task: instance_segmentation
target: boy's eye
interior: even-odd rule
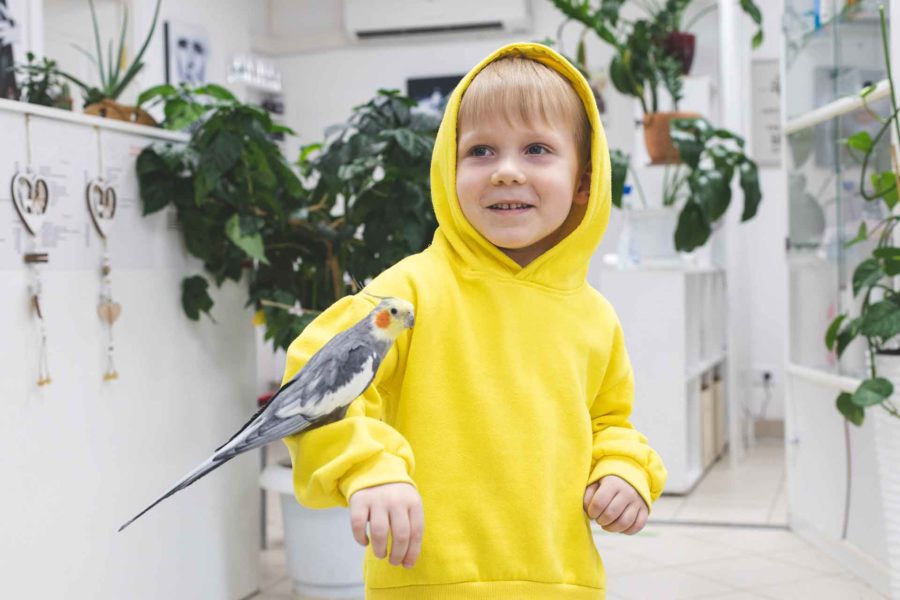
[[[483,146],[476,146],[471,149],[470,153],[472,156],[481,157],[487,156],[490,151],[489,147]]]
[[[529,154],[544,154],[548,152],[548,150],[545,146],[538,144],[533,144],[528,147],[526,153]]]

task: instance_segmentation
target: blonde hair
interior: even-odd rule
[[[472,79],[461,100],[457,122],[457,136],[460,122],[475,124],[500,115],[513,127],[517,118],[530,125],[539,119],[545,123],[562,122],[571,126],[581,168],[586,170],[590,162],[591,126],[584,106],[573,86],[563,75],[539,62],[528,58],[509,56],[491,62]]]

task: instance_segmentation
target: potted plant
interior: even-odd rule
[[[33,52],[28,52],[26,56],[27,62],[14,67],[15,71],[25,77],[21,84],[21,100],[29,103],[68,110],[72,110],[72,100],[68,84],[62,81],[56,62],[45,57],[38,63]]]
[[[99,86],[90,85],[62,70],[58,73],[83,90],[85,106],[84,113],[149,125],[157,125],[152,117],[140,108],[120,104],[116,101],[144,65],[141,60],[153,34],[158,20],[161,0],[157,0],[150,29],[140,49],[129,66],[125,64],[125,50],[124,45],[128,20],[127,6],[124,13],[121,30],[116,51],[113,54],[113,42],[109,39],[105,61],[95,9],[93,0],[88,0],[91,12],[96,49],[96,54],[92,55],[81,47],[74,47],[83,54],[98,68],[100,82]]]
[[[179,129],[193,123],[190,141],[184,146],[160,142],[145,149],[137,159],[138,179],[146,215],[174,203],[189,252],[203,261],[207,274],[219,285],[226,280],[241,281],[245,270],[250,269],[248,302],[258,309],[257,319],[267,327],[265,337],[284,350],[320,311],[354,289],[354,280],[365,281],[401,258],[421,250],[429,243],[436,226],[430,204],[429,159],[439,123],[437,117],[411,111],[414,102],[395,91],[381,90],[370,102],[356,107],[348,122],[329,129],[326,142],[303,147],[298,167],[302,181],[282,156],[270,136],[291,131],[274,124],[264,110],[239,102],[225,89],[212,85],[193,90],[166,85],[153,88],[141,95],[140,102],[163,102],[166,127]],[[213,307],[207,276],[196,275],[183,281],[182,305],[187,315],[194,320]]]
[[[696,35],[690,32],[691,27],[706,15],[718,8],[718,3],[714,2],[703,8],[686,21],[685,17],[692,0],[667,0],[661,7],[657,6],[654,11],[664,28],[667,32],[660,41],[664,51],[678,60],[682,67],[681,71],[683,75],[689,74],[693,60],[696,41]],[[742,0],[740,4],[742,9],[754,22],[758,28],[752,40],[752,48],[758,48],[763,41],[762,22],[762,16],[758,7],[750,0]]]
[[[691,0],[669,0],[662,6],[650,3],[644,5],[648,18],[631,20],[620,17],[620,11],[625,0],[602,0],[596,8],[585,0],[552,0],[553,4],[569,19],[579,21],[613,47],[614,53],[609,69],[611,82],[620,93],[637,98],[642,108],[645,145],[652,164],[671,164],[680,162],[677,149],[672,142],[670,134],[671,120],[698,117],[696,113],[679,112],[678,105],[683,96],[683,61],[666,49],[667,40],[675,33]],[[761,23],[761,13],[752,0],[741,0],[741,6],[757,23]],[[661,87],[665,88],[672,100],[673,111],[660,112],[659,93]],[[761,44],[762,36],[761,29],[754,38],[754,46]]]
[[[680,206],[674,237],[674,249],[688,252],[705,245],[715,224],[725,213],[730,205],[732,180],[738,176],[744,199],[742,222],[754,218],[762,198],[757,164],[744,153],[744,139],[727,130],[715,128],[703,117],[672,120],[672,137],[682,159],[682,164],[667,167],[664,177],[662,205],[666,207]],[[622,207],[621,197],[629,164],[629,155],[615,151],[612,155],[612,202],[618,207]]]
[[[852,282],[854,296],[861,299],[857,317],[845,312],[833,319],[825,335],[826,346],[840,357],[854,338],[863,337],[868,355],[867,376],[852,393],[842,392],[836,398],[836,407],[848,422],[861,427],[868,409],[874,411],[876,452],[878,457],[893,595],[900,595],[900,474],[897,466],[900,462],[900,399],[895,391],[900,384],[900,292],[896,279],[900,272],[900,249],[895,242],[895,229],[900,218],[894,211],[898,201],[898,165],[896,144],[890,144],[892,169],[869,173],[873,155],[880,140],[892,130],[900,141],[900,114],[890,62],[890,51],[884,7],[879,6],[883,49],[890,90],[890,107],[888,118],[880,118],[881,126],[873,138],[867,131],[859,131],[844,141],[852,152],[862,152],[862,166],[859,185],[860,195],[868,202],[884,202],[886,215],[870,230],[863,221],[856,237],[848,242],[847,247],[873,238],[878,240],[869,258],[859,263],[854,270]],[[869,86],[861,94],[864,101],[875,87]]]

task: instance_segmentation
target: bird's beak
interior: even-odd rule
[[[415,319],[413,314],[409,314],[407,318],[406,323],[407,328],[412,328],[414,325]]]

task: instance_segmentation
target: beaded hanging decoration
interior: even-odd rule
[[[100,272],[101,280],[98,314],[107,327],[107,346],[106,367],[103,376],[103,381],[110,381],[118,379],[119,375],[114,365],[114,348],[113,325],[120,315],[122,310],[121,305],[113,300],[112,289],[110,256],[108,250],[108,235],[115,217],[117,205],[117,196],[114,188],[106,184],[103,178],[99,177],[88,184],[86,195],[89,211],[96,229],[102,240],[103,252]]]
[[[36,238],[40,232],[47,212],[50,206],[50,197],[48,183],[31,169],[30,124],[30,115],[26,115],[25,123],[26,145],[26,168],[14,175],[11,184],[11,194],[12,202],[28,234],[27,250],[23,257],[28,273],[28,297],[31,310],[39,322],[40,343],[37,386],[42,387],[51,383],[47,355],[47,329],[41,305],[42,284],[38,265],[47,263],[49,259],[47,253],[38,252]]]

